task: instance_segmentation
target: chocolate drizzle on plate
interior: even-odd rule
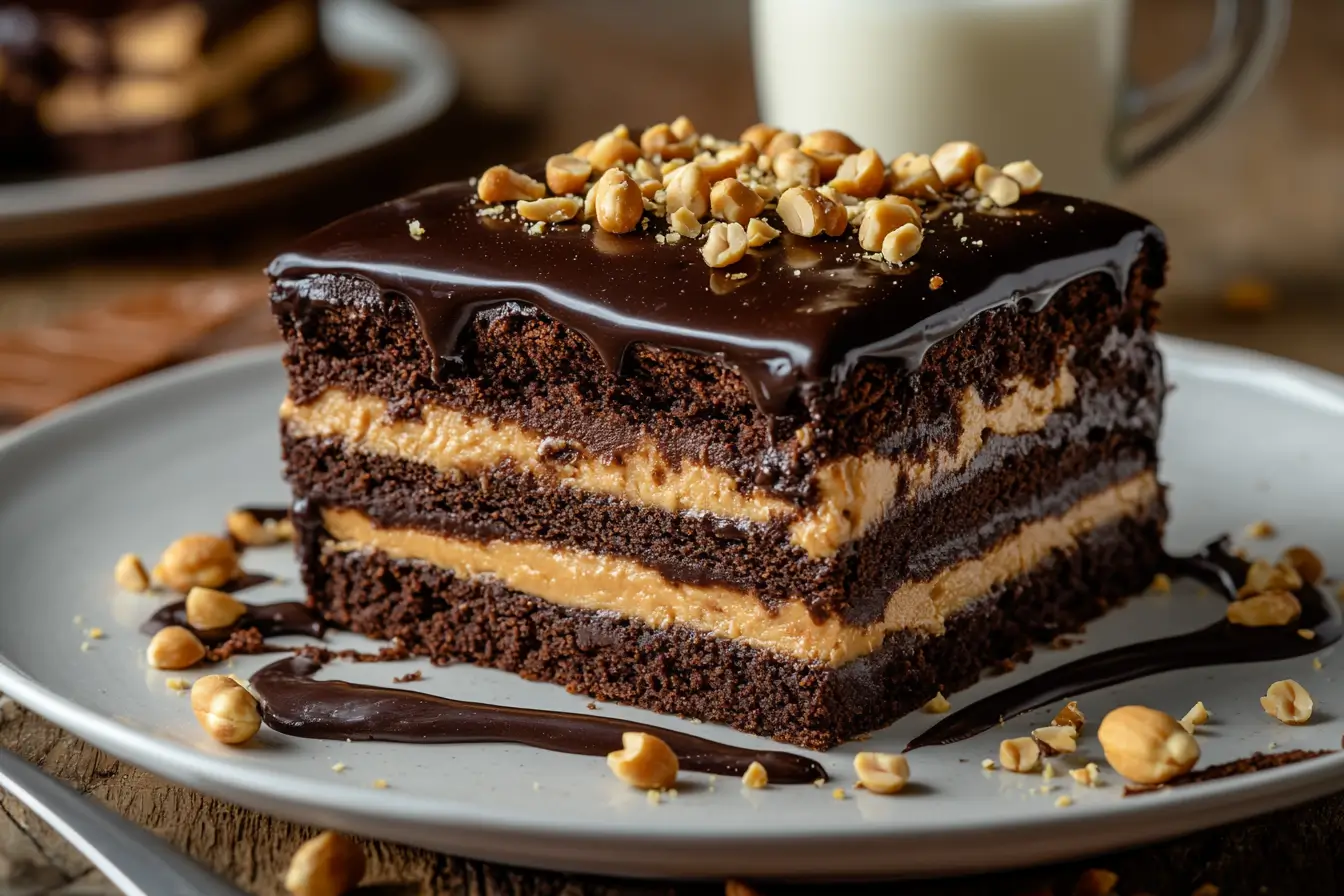
[[[424,335],[442,361],[436,375],[462,368],[461,334],[479,311],[526,314],[535,308],[582,334],[615,372],[632,346],[642,343],[715,355],[739,371],[762,411],[782,414],[798,392],[841,381],[862,359],[887,358],[916,368],[929,348],[990,308],[1005,306],[1039,311],[1068,282],[1100,272],[1127,290],[1132,265],[1145,245],[1162,246],[1161,232],[1143,218],[1103,204],[1041,192],[1024,198],[1010,209],[984,211],[961,197],[927,209],[923,249],[899,268],[863,252],[855,239],[802,238],[788,233],[729,267],[711,271],[702,261],[700,241],[657,242],[667,225],[655,217],[648,229],[618,236],[576,223],[550,226],[543,235],[530,235],[519,221],[482,214],[471,187],[461,182],[437,186],[337,221],[309,236],[272,263],[273,299],[302,317],[308,307],[349,300],[352,293],[314,275],[346,275],[372,282],[383,295],[404,296],[414,308]],[[407,220],[418,219],[426,233],[418,241],[408,234]],[[942,278],[940,289],[929,288],[934,274]],[[773,211],[762,216],[783,229]]]
[[[160,607],[140,628],[141,633],[151,636],[166,627],[175,625],[190,628],[207,646],[228,642],[234,632],[255,628],[262,637],[285,635],[301,635],[321,638],[326,629],[325,621],[312,609],[302,602],[283,602],[255,605],[246,603],[247,611],[233,626],[202,630],[191,627],[186,620],[185,601],[178,601]]]
[[[1339,641],[1344,631],[1338,607],[1311,583],[1294,591],[1302,607],[1301,618],[1291,626],[1246,628],[1221,619],[1204,628],[1184,634],[1115,648],[1057,667],[983,699],[943,719],[910,742],[904,750],[954,743],[986,731],[1005,719],[1101,688],[1173,670],[1239,663],[1279,660],[1312,654]],[[1168,558],[1165,571],[1170,575],[1197,579],[1230,601],[1236,599],[1238,584],[1244,581],[1250,564],[1228,552],[1228,541],[1224,537],[1193,556]],[[1297,633],[1300,628],[1315,631],[1315,638],[1304,638]]]
[[[280,733],[309,738],[410,743],[511,743],[571,754],[602,756],[622,748],[621,735],[628,730],[655,734],[671,747],[685,770],[741,776],[753,761],[763,764],[772,783],[802,784],[827,779],[821,764],[795,753],[737,748],[698,737],[618,719],[460,701],[419,692],[314,678],[322,665],[301,655],[271,663],[252,676],[249,682],[259,698],[265,722]]]

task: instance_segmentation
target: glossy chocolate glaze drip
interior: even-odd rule
[[[245,614],[232,626],[213,629],[196,629],[187,623],[185,601],[178,601],[161,607],[141,627],[140,632],[151,636],[166,627],[175,625],[190,628],[207,645],[226,643],[234,632],[254,628],[264,637],[293,634],[321,638],[326,630],[325,621],[312,609],[300,602],[284,602],[256,605],[248,604]]]
[[[482,215],[469,185],[453,182],[345,218],[311,235],[271,264],[275,300],[301,316],[308,305],[347,300],[313,275],[348,275],[368,280],[384,294],[404,295],[415,309],[425,337],[443,361],[437,375],[462,369],[461,335],[475,314],[494,308],[523,315],[536,308],[584,335],[614,372],[638,342],[715,355],[739,371],[762,410],[780,414],[797,394],[840,382],[860,359],[887,358],[915,368],[929,348],[987,309],[1010,304],[1038,311],[1069,281],[1102,271],[1127,290],[1131,266],[1146,241],[1161,243],[1161,232],[1141,217],[1098,203],[1043,193],[1025,197],[1014,208],[984,211],[958,197],[927,211],[923,249],[902,268],[868,258],[852,233],[841,239],[783,237],[716,272],[705,265],[696,239],[661,245],[654,238],[667,230],[661,219],[630,235],[613,235],[574,223],[550,227],[542,237],[528,234],[519,221]],[[426,232],[421,241],[409,237],[407,219],[417,219]],[[939,290],[929,288],[934,274],[943,278]],[[783,228],[772,212],[764,216]]]
[[[251,677],[250,683],[259,697],[264,719],[271,728],[289,735],[323,739],[371,740],[407,743],[511,743],[571,754],[602,756],[622,748],[622,732],[641,731],[659,736],[677,754],[682,769],[726,775],[740,776],[754,760],[765,767],[772,783],[804,784],[828,777],[820,764],[806,757],[782,751],[755,751],[725,745],[694,736],[617,719],[459,701],[413,691],[314,679],[321,665],[303,656],[271,663]]]
[[[1121,647],[1065,664],[979,701],[945,718],[907,744],[905,750],[948,744],[972,737],[997,725],[1001,720],[1102,688],[1172,670],[1292,658],[1312,654],[1339,641],[1344,629],[1338,609],[1317,587],[1307,584],[1295,592],[1302,606],[1302,617],[1292,626],[1254,628],[1234,625],[1223,619],[1194,632]],[[1249,564],[1228,552],[1226,537],[1213,543],[1194,556],[1169,558],[1165,569],[1170,575],[1197,579],[1229,600],[1235,600],[1238,586],[1244,582]],[[1307,640],[1296,633],[1303,628],[1314,630],[1316,638]]]

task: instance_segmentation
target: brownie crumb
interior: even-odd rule
[[[404,683],[417,682],[423,679],[422,671],[417,670],[401,676],[397,676],[393,678],[393,682],[399,684]]]
[[[1170,787],[1181,786],[1226,778],[1289,765],[1331,754],[1336,751],[1330,750],[1290,750],[1282,752],[1269,754],[1257,752],[1250,756],[1198,770],[1176,777],[1159,787],[1127,785],[1124,791],[1124,797]]]
[[[286,649],[266,643],[259,630],[253,627],[232,631],[228,640],[209,648],[206,655],[206,660],[213,663],[222,662],[236,655],[252,655],[270,652],[278,652]]]

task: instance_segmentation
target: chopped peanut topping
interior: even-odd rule
[[[641,157],[640,147],[629,138],[628,132],[620,133],[623,127],[598,137],[587,157],[595,171],[605,171],[621,164],[629,164]]]
[[[595,212],[598,226],[610,233],[627,233],[635,229],[643,215],[643,199],[635,180],[618,168],[608,168],[592,191],[595,195]]]
[[[871,201],[866,203],[859,228],[859,241],[862,248],[870,252],[880,252],[886,236],[905,224],[919,225],[919,213],[908,205],[884,199]]]
[[[830,185],[842,193],[861,198],[873,197],[882,191],[885,185],[886,171],[883,161],[875,149],[864,149],[858,154],[847,156],[841,164]]]
[[[745,230],[740,223],[714,223],[710,230],[702,250],[702,255],[707,265],[713,268],[725,267],[743,259],[747,246],[747,238]]]
[[[683,237],[690,238],[698,237],[701,231],[700,221],[688,207],[681,207],[667,217],[673,231]]]
[[[774,157],[773,168],[778,184],[782,186],[796,186],[815,187],[819,185],[822,177],[820,168],[814,158],[796,149],[788,149]]]
[[[150,586],[150,580],[138,555],[128,552],[120,557],[114,569],[114,578],[117,585],[124,590],[139,593],[147,591]]]
[[[759,762],[753,761],[748,767],[742,778],[742,783],[744,787],[751,789],[762,789],[768,786],[768,774],[765,768]]]
[[[741,142],[751,143],[760,153],[766,152],[771,142],[781,131],[777,128],[764,123],[758,123],[750,126],[743,131],[739,138]]]
[[[904,196],[918,198],[928,198],[942,193],[946,187],[934,167],[930,156],[907,153],[895,159],[891,166],[893,174],[890,186],[891,192]]]
[[[1301,614],[1301,604],[1291,592],[1275,590],[1266,592],[1241,600],[1235,601],[1228,605],[1226,613],[1227,618],[1232,624],[1250,627],[1285,626],[1297,620]]]
[[[541,199],[545,194],[545,185],[504,165],[496,165],[486,170],[479,179],[477,185],[477,196],[488,205],[509,201]]]
[[[552,192],[558,195],[582,193],[592,171],[592,166],[586,159],[570,154],[559,154],[548,158],[545,169],[546,183]]]
[[[553,223],[560,223],[571,220],[583,211],[583,201],[575,196],[559,196],[530,201],[519,201],[516,206],[518,215],[526,220]]]
[[[885,260],[893,264],[899,264],[908,260],[918,253],[922,245],[922,232],[916,225],[907,223],[887,234],[882,243],[882,254]]]
[[[640,147],[644,155],[651,158],[655,157],[665,160],[676,158],[689,160],[695,155],[697,144],[692,133],[687,139],[679,139],[668,124],[657,124],[644,131],[640,139]]]
[[[674,136],[679,140],[687,140],[698,137],[698,133],[696,127],[687,116],[683,115],[678,117],[671,123],[670,128]]]
[[[701,167],[695,164],[688,164],[665,175],[666,207],[669,215],[679,209],[686,208],[698,219],[704,218],[709,210],[711,187],[710,181]]]
[[[746,229],[749,248],[757,248],[767,244],[779,236],[780,232],[762,219],[758,218],[753,218],[749,221]]]
[[[1076,751],[1078,733],[1071,725],[1053,726],[1038,728],[1032,731],[1032,736],[1043,748],[1043,752],[1047,755],[1053,755],[1059,753],[1071,753]]]
[[[725,221],[734,222],[745,227],[751,219],[764,209],[765,201],[752,190],[740,181],[730,177],[715,183],[711,191],[710,205],[714,217]]]
[[[827,208],[833,204],[816,190],[806,186],[797,186],[786,190],[779,200],[777,207],[778,213],[787,230],[800,236],[811,237],[822,233],[826,225]]]
[[[1325,572],[1323,562],[1315,552],[1304,546],[1295,546],[1287,549],[1283,552],[1279,565],[1288,567],[1296,571],[1303,582],[1310,584],[1316,584],[1320,582]]]
[[[855,755],[853,764],[860,783],[865,789],[873,793],[887,795],[897,793],[903,789],[909,780],[910,772],[908,761],[904,755],[875,752],[861,752]]]
[[[643,789],[661,790],[673,786],[679,769],[676,755],[665,742],[653,735],[640,732],[624,732],[622,736],[623,749],[608,754],[607,762],[614,774],[624,782]]]
[[[775,158],[784,152],[791,149],[798,149],[801,143],[801,136],[793,132],[781,131],[773,136],[766,147],[762,150],[762,154]]]
[[[749,143],[741,143],[719,150],[713,157],[706,153],[696,157],[695,164],[701,167],[712,184],[737,174],[740,169],[755,162],[757,158],[757,150]]]
[[[942,145],[930,157],[934,168],[942,182],[948,186],[955,187],[972,180],[977,167],[987,161],[983,152],[976,144],[966,141],[953,141]]]
[[[1073,728],[1078,735],[1082,733],[1085,722],[1085,717],[1079,709],[1076,701],[1069,701],[1057,714],[1052,722],[1053,726],[1060,726],[1067,725]]]
[[[1310,720],[1314,705],[1313,701],[1308,691],[1293,679],[1276,681],[1268,688],[1266,696],[1260,698],[1260,702],[1266,713],[1289,725],[1301,725]]]
[[[999,763],[1005,770],[1021,773],[1030,773],[1038,767],[1042,755],[1039,746],[1035,740],[1029,737],[1020,737],[1001,741]]]
[[[1192,707],[1180,721],[1180,724],[1189,732],[1193,734],[1196,727],[1207,723],[1210,717],[1208,712],[1203,703],[1199,701]]]
[[[1029,195],[1038,191],[1043,183],[1043,173],[1029,160],[1013,162],[1003,166],[1002,173],[1018,183],[1022,195]]]

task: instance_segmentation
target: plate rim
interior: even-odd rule
[[[751,831],[643,830],[624,817],[588,821],[574,830],[516,809],[497,809],[484,802],[451,801],[398,791],[393,795],[335,781],[320,787],[264,767],[249,766],[243,775],[227,758],[145,733],[85,707],[39,683],[0,653],[0,692],[64,729],[126,761],[181,784],[254,809],[301,822],[342,826],[357,832],[497,862],[563,870],[642,877],[721,877],[736,874],[765,877],[822,875],[961,874],[1062,860],[1088,853],[1130,847],[1284,808],[1344,787],[1344,752],[1245,776],[1207,782],[1173,800],[1161,795],[1114,803],[1075,806],[1065,812],[1014,820],[942,824],[935,829],[894,832],[888,828],[824,827],[758,834]],[[1292,393],[1296,400],[1326,404],[1344,417],[1344,377],[1293,361],[1243,349],[1162,336],[1163,360],[1198,366],[1223,378]],[[28,439],[84,421],[160,391],[278,361],[284,346],[272,344],[221,355],[140,377],[34,420],[0,438],[0,469],[14,447]],[[1022,850],[1018,836],[1024,823],[1033,830],[1033,850]],[[1195,824],[1214,813],[1215,822]],[[1068,828],[1069,837],[1050,837]]]
[[[348,117],[275,140],[208,157],[146,168],[58,177],[0,185],[0,226],[12,227],[31,220],[155,205],[265,182],[305,168],[319,167],[365,152],[423,127],[451,103],[460,88],[457,68],[449,51],[424,22],[382,0],[324,0],[324,38],[331,44],[349,43],[359,20],[376,22],[389,36],[388,46],[397,46],[398,82],[384,99]],[[358,54],[334,51],[332,56],[359,61]]]

